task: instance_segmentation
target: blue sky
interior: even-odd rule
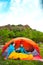
[[[12,0],[0,0],[0,13],[8,12],[10,5],[10,1]]]
[[[42,0],[0,0],[0,26],[10,24],[16,24],[14,25],[20,24],[24,24],[22,25],[28,24],[31,28],[36,29],[40,31],[43,31],[43,8],[41,2],[42,4]]]

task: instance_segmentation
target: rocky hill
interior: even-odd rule
[[[43,32],[41,32],[31,28],[30,26],[26,25],[20,25],[22,24],[16,25],[9,25],[11,24],[4,26],[0,26],[0,44],[3,44],[13,38],[20,37],[24,37],[29,38],[35,41],[36,42],[43,42]]]

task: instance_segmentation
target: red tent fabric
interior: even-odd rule
[[[12,42],[14,42],[16,44],[15,48],[18,48],[20,45],[22,43],[25,49],[29,51],[33,51],[31,50],[36,49],[40,55],[40,51],[38,45],[33,41],[27,38],[21,37],[17,37],[19,38],[15,38],[6,43],[5,44],[3,48],[2,49],[2,54],[11,43]]]

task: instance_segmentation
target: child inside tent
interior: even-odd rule
[[[8,47],[3,54],[5,60],[6,59],[7,59],[11,52],[15,51],[15,44],[12,42]]]
[[[16,52],[22,53],[26,53],[27,54],[28,53],[24,48],[22,43],[18,49],[16,49]]]

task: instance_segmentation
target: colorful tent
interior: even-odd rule
[[[21,53],[12,52],[9,56],[10,60],[11,58],[15,59],[19,58],[23,60],[31,60],[35,58],[37,59],[41,59],[40,52],[40,48],[39,50],[38,44],[31,40],[27,38],[21,37],[17,37],[19,38],[15,38],[6,43],[2,49],[2,53],[4,53],[8,46],[13,42],[17,45],[15,47],[16,49],[19,48],[20,44],[22,43],[25,49],[26,50],[32,52],[34,48],[35,49],[36,49],[39,54],[37,57],[32,55],[33,54],[28,54],[30,55]]]

